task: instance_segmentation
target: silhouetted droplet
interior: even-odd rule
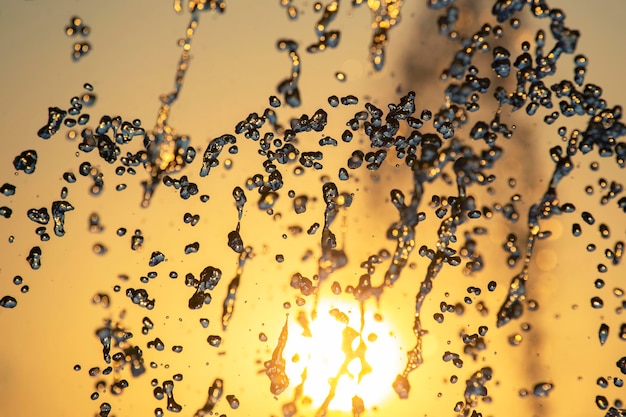
[[[14,158],[13,163],[14,168],[18,171],[23,171],[27,174],[32,174],[35,170],[38,157],[36,150],[27,150],[22,152]]]
[[[17,302],[15,298],[7,295],[4,295],[0,301],[0,307],[9,308],[9,309],[13,308],[17,306]]]
[[[604,306],[604,302],[603,301],[600,297],[596,296],[595,296],[590,299],[592,308],[597,309],[601,308]]]
[[[535,385],[533,389],[533,395],[536,397],[540,398],[544,398],[548,396],[551,391],[554,387],[553,383],[543,382]]]
[[[239,406],[239,401],[236,396],[232,395],[228,395],[227,394],[226,399],[229,405],[232,409],[237,409]]]
[[[582,218],[587,224],[592,225],[595,223],[595,220],[592,214],[586,211],[583,211],[581,215]]]
[[[210,335],[209,337],[208,335],[207,342],[213,347],[218,347],[221,345],[221,341],[222,341],[221,337],[217,335]]]
[[[609,327],[606,323],[602,323],[600,326],[598,334],[600,345],[604,345],[605,344],[609,334]]]

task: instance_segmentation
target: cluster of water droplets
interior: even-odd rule
[[[429,326],[442,324],[447,314],[463,315],[465,306],[474,303],[483,320],[472,334],[461,332],[462,354],[447,349],[441,359],[459,369],[472,366],[462,397],[451,409],[462,416],[479,416],[476,407],[490,400],[488,389],[498,370],[476,364],[488,347],[488,326],[503,327],[538,306],[527,290],[533,278],[531,264],[538,241],[551,236],[542,226],[551,218],[578,212],[574,204],[559,200],[559,184],[570,176],[580,158],[596,150],[600,158],[613,157],[618,168],[624,168],[626,144],[617,140],[626,134],[620,106],[609,108],[599,86],[584,83],[588,62],[584,55],[575,55],[573,80],[552,81],[559,61],[575,52],[579,33],[565,26],[565,13],[548,7],[545,1],[495,0],[492,12],[499,24],[485,24],[467,38],[454,29],[462,13],[450,0],[428,1],[431,10],[446,9],[438,21],[440,33],[459,46],[441,78],[448,83],[440,108],[417,110],[416,93],[410,91],[384,109],[352,95],[328,97],[330,109],[353,106],[355,111],[342,132],[325,131],[330,115],[322,108],[289,121],[287,127],[277,123],[281,99],[271,95],[267,109],[249,114],[229,132],[210,140],[199,162],[189,137],[178,133],[169,123],[169,114],[179,95],[190,61],[191,45],[202,11],[225,12],[224,0],[190,0],[188,6],[190,20],[183,39],[173,90],[163,95],[153,130],[146,131],[139,120],[126,121],[118,116],[102,116],[96,127],[89,127],[90,116],[82,111],[96,102],[92,85],[84,84],[85,94],[71,98],[68,110],[50,106],[47,121],[37,133],[43,139],[50,139],[65,127],[69,138],[81,137],[78,150],[84,154],[96,150],[104,165],[118,164],[114,173],[120,177],[146,171],[141,204],[146,210],[159,184],[177,189],[181,204],[199,194],[202,202],[210,200],[193,174],[174,176],[190,166],[200,178],[213,177],[221,163],[226,169],[242,146],[254,147],[263,162],[232,191],[237,223],[223,240],[234,253],[235,270],[222,303],[221,334],[210,334],[205,340],[210,347],[219,348],[236,311],[238,290],[248,262],[254,262],[255,250],[251,247],[253,227],[245,222],[244,210],[251,193],[257,192],[256,208],[272,216],[278,200],[286,193],[296,215],[305,214],[320,196],[324,214],[307,228],[308,235],[318,235],[316,274],[310,278],[298,271],[281,278],[297,292],[296,304],[302,308],[312,297],[310,313],[300,310],[296,321],[307,335],[310,320],[327,313],[345,326],[338,352],[345,359],[328,384],[327,394],[316,415],[326,415],[342,375],[349,375],[348,365],[356,359],[360,364],[359,380],[377,365],[366,360],[369,339],[362,337],[367,302],[384,298],[407,272],[415,249],[426,265],[410,275],[419,274],[411,326],[414,340],[393,388],[401,399],[410,398],[410,375],[423,364]],[[489,188],[497,180],[492,172],[505,153],[504,140],[514,139],[514,129],[501,121],[502,112],[524,110],[529,117],[543,110],[552,112],[543,119],[549,125],[561,118],[583,117],[587,125],[584,130],[557,129],[564,145],[551,147],[549,155],[554,167],[545,190],[524,216],[515,208],[521,197],[516,193],[508,202],[490,207],[478,200],[476,187]],[[411,180],[409,195],[398,188],[389,189],[388,200],[398,214],[386,231],[393,248],[376,251],[359,264],[362,270],[355,282],[347,283],[338,274],[353,267],[347,252],[342,220],[358,196],[341,188],[360,172],[375,173],[392,158]],[[478,221],[492,219],[495,211],[511,224],[527,219],[522,237],[511,232],[502,244],[508,268],[518,268],[511,279],[490,279],[486,287],[490,293],[504,286],[506,293],[496,314],[491,314],[482,299],[486,295],[478,284],[467,286],[462,303],[441,302],[431,322],[424,314],[442,270],[452,268],[470,277],[481,273],[488,257],[480,251],[480,240],[488,232]],[[134,378],[160,366],[153,360],[146,368],[142,349],[130,343],[135,336],[125,328],[123,313],[117,322],[109,318],[96,331],[106,368],[93,367],[87,372],[98,381],[91,398],[97,401],[108,384],[111,395],[121,395],[131,384],[122,376],[126,368]],[[401,0],[366,2],[372,11],[374,32],[369,57],[376,71],[383,68],[390,29],[400,22]],[[182,273],[190,298],[181,302],[193,311],[209,306],[224,272],[217,266],[208,265],[201,270]],[[52,221],[55,239],[65,236],[65,214],[73,209],[64,186],[59,200],[27,210],[26,216],[37,225],[36,234],[42,242],[52,239],[45,227]],[[262,363],[272,395],[278,396],[291,386],[284,353],[293,323],[288,315],[279,333],[270,358]],[[522,25],[516,17],[527,6],[535,17],[549,20],[549,35],[538,29],[533,43],[524,40],[518,52],[498,43],[505,30],[500,24],[509,20],[512,30]],[[325,175],[320,188],[296,193],[292,188],[285,192],[287,169],[297,177],[308,171],[323,171],[339,146],[350,147],[349,157],[336,173]],[[340,0],[313,6],[321,14],[315,28],[317,40],[305,49],[310,54],[339,46],[340,31],[328,27],[338,15]],[[288,106],[298,107],[302,100],[298,86],[302,65],[296,41],[281,39],[276,47],[291,59],[291,75],[276,88]],[[319,296],[328,285],[334,295],[350,295],[360,305],[360,327],[353,325],[342,310],[318,311]],[[195,412],[194,416],[214,415],[223,396],[232,410],[240,406],[235,394],[224,395],[227,382],[216,377],[208,389],[206,403]],[[184,377],[176,373],[170,380],[151,380],[154,398],[165,401],[168,412],[182,412],[183,406],[174,400],[174,385]],[[600,205],[614,204],[626,212],[626,200],[620,180],[600,180]],[[80,176],[91,178],[90,194],[97,196],[103,190],[105,173],[85,160],[76,167]],[[619,239],[604,251],[605,260],[597,264],[598,275],[620,265],[625,243]],[[133,305],[153,311],[158,300],[150,296],[147,288],[126,287],[123,292]],[[145,286],[158,277],[159,265],[169,260],[163,252],[154,249],[145,261],[150,271],[139,279]],[[36,175],[37,151],[26,150],[14,157],[14,169]],[[281,407],[284,417],[297,414],[307,376],[306,367],[291,399]],[[577,238],[596,222],[592,213],[583,210],[570,231]],[[557,383],[541,381],[519,395],[546,398]],[[24,257],[32,271],[42,267],[43,244],[34,245]],[[435,218],[438,225],[432,244],[418,236],[419,223]],[[598,394],[595,404],[609,416],[625,415],[617,399],[612,408],[606,397]],[[491,91],[496,107],[490,120],[474,120]],[[137,229],[130,238],[130,250],[140,252],[144,246],[143,230]],[[481,76],[476,54],[491,54],[490,74]],[[79,18],[73,18],[67,35],[90,33]],[[602,321],[597,332],[600,345],[606,344],[612,330]],[[355,417],[365,412],[364,398],[352,397],[352,412]],[[147,350],[164,351],[165,343],[157,336],[146,343]],[[92,301],[108,309],[112,296],[98,292]],[[102,230],[97,212],[90,215],[89,230],[96,234]],[[141,322],[141,334],[147,336],[156,326],[147,315]],[[19,301],[8,294],[0,299],[0,306],[14,309]],[[299,15],[292,1],[279,2],[293,20]],[[182,221],[194,227],[201,217],[186,210]],[[7,182],[0,189],[5,198],[15,196],[17,187]],[[185,256],[199,252],[201,242],[195,241],[184,246]],[[611,239],[610,227],[603,222],[596,227],[602,239]],[[591,309],[601,309],[606,305],[600,295],[590,297]],[[140,151],[121,152],[138,139],[143,139]],[[301,137],[323,134],[313,148]],[[8,220],[14,214],[10,206],[1,206],[0,214]],[[616,367],[626,375],[626,358],[616,358]],[[78,180],[69,170],[61,176],[68,185]],[[519,345],[524,338],[518,332],[509,338],[510,345]],[[103,401],[98,415],[109,416],[111,405]],[[437,191],[438,184],[446,184],[451,196]],[[29,292],[20,275],[12,282]],[[602,376],[596,384],[604,390],[609,382]],[[606,283],[597,277],[594,288],[601,290]],[[183,14],[182,1],[176,0],[174,10]],[[297,236],[304,228],[294,225],[290,232]],[[184,345],[171,345],[172,352],[181,353]],[[626,340],[626,328],[623,324],[618,337]],[[514,79],[508,91],[501,80]],[[128,232],[121,226],[116,233],[121,238]],[[621,388],[623,380],[614,376],[614,385]],[[621,298],[624,291],[616,287],[614,295]],[[449,377],[451,384],[459,381],[456,373]],[[585,192],[593,196],[594,186],[588,185]],[[586,250],[594,252],[597,245],[589,243]],[[168,276],[175,280],[180,274],[173,270]],[[521,329],[526,333],[532,328],[525,322]],[[209,321],[202,317],[201,326],[207,329]],[[107,254],[102,244],[95,253]],[[275,261],[282,263],[285,256],[278,254]],[[123,183],[116,186],[117,192],[126,189]],[[114,373],[113,383],[103,378]],[[517,180],[510,177],[509,186],[514,187]],[[159,406],[154,415],[165,415]]]
[[[370,61],[376,71],[381,71],[384,65],[385,49],[388,43],[389,32],[400,20],[400,14],[403,0],[365,1],[371,11],[373,32],[370,48]],[[312,11],[322,13],[314,28],[318,40],[306,47],[306,52],[313,54],[325,51],[330,48],[336,48],[339,44],[341,37],[341,31],[327,28],[337,18],[340,8],[341,0],[331,0],[325,6],[320,2],[314,2]],[[294,108],[301,105],[300,93],[298,87],[301,69],[301,56],[297,53],[298,43],[291,39],[282,39],[277,42],[278,51],[287,51],[291,60],[291,72],[289,77],[278,84],[277,89],[279,93],[284,95],[286,103]],[[287,9],[287,14],[290,19],[298,19],[298,8],[292,4],[294,0],[281,0],[279,4]],[[335,74],[336,79],[342,82],[346,80],[346,74],[338,70]],[[352,8],[358,7],[363,4],[363,0],[352,0]],[[278,101],[272,101],[272,107],[277,107]]]
[[[90,27],[84,24],[84,23],[80,17],[73,17],[70,19],[70,23],[65,29],[66,35],[70,37],[74,37],[78,36],[84,39],[88,37],[91,31]],[[72,58],[74,61],[78,61],[91,51],[91,44],[88,42],[83,40],[82,42],[78,41],[73,44]]]

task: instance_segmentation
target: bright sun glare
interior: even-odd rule
[[[321,299],[319,304],[317,318],[309,323],[310,336],[305,335],[304,331],[297,331],[295,326],[290,326],[290,334],[285,350],[286,370],[291,382],[291,387],[295,387],[302,382],[302,373],[306,367],[306,378],[303,388],[302,395],[310,400],[311,407],[316,408],[322,405],[327,397],[331,386],[329,380],[337,376],[346,358],[342,345],[347,325],[358,332],[360,328],[360,316],[358,304],[351,305],[346,303]],[[340,376],[334,398],[329,404],[328,410],[352,411],[352,398],[357,396],[362,399],[365,407],[369,408],[381,404],[391,392],[391,386],[397,374],[401,372],[405,354],[401,351],[400,343],[391,326],[385,319],[366,310],[364,330],[359,338],[358,334],[352,341],[351,349],[357,350],[362,340],[366,347],[365,355],[366,363],[371,366],[371,371],[358,380],[363,367],[361,361],[356,357],[349,362],[346,373]]]

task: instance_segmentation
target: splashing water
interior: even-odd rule
[[[252,6],[245,30],[269,32],[273,41],[265,45],[255,37],[238,43],[227,15],[247,12],[224,0],[174,1],[174,12],[189,21],[176,50],[149,61],[135,58],[132,48],[120,50],[120,64],[144,67],[139,84],[161,85],[147,75],[178,56],[173,90],[161,95],[154,128],[145,130],[137,114],[90,116],[112,94],[86,66],[107,49],[89,27],[73,16],[64,33],[81,39],[74,44],[72,78],[93,78],[66,108],[38,101],[24,143],[10,145],[0,172],[0,229],[5,237],[0,308],[9,335],[30,324],[29,310],[52,309],[46,328],[65,338],[62,353],[51,356],[58,342],[23,355],[58,362],[83,376],[78,361],[99,361],[84,373],[95,389],[84,390],[87,407],[99,416],[136,414],[146,377],[150,383],[153,414],[236,415],[405,415],[409,410],[431,415],[561,414],[573,408],[608,416],[626,415],[620,395],[626,359],[619,353],[626,331],[619,317],[626,305],[620,283],[626,197],[622,197],[626,131],[620,106],[608,104],[601,87],[590,82],[594,63],[578,50],[583,38],[563,12],[544,1],[492,1],[489,14],[459,0],[431,0],[420,6],[397,0],[316,2],[313,6],[294,0]],[[339,362],[319,365],[292,348],[299,330],[312,347],[331,347]],[[15,415],[20,383],[1,389],[0,412]],[[404,22],[430,28],[421,41],[429,55],[415,54]],[[397,377],[369,392],[360,389],[381,365]],[[235,75],[245,66],[272,73],[268,83]],[[329,315],[343,328],[338,338],[318,329],[321,318]],[[383,353],[395,362],[372,356],[389,337],[402,346]],[[270,24],[265,16],[285,8],[288,26]],[[329,366],[328,378],[310,389],[317,366]],[[340,56],[359,34],[359,59]],[[387,334],[370,332],[372,323],[393,322]],[[194,73],[193,64],[206,59],[214,72]],[[77,313],[89,299],[98,316]],[[568,398],[578,390],[595,393],[589,398]],[[97,33],[107,29],[90,16],[89,21]],[[304,27],[302,36],[289,31],[291,24]],[[211,104],[190,107],[188,97]],[[71,348],[100,352],[97,359]],[[284,79],[284,53],[292,65]],[[428,70],[411,71],[410,65],[436,67]],[[375,71],[359,82],[364,67]],[[555,357],[577,367],[551,363]],[[63,394],[78,397],[67,385]],[[173,123],[191,134],[179,134]]]

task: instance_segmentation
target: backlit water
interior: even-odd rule
[[[270,2],[247,9],[218,0],[161,7],[172,19],[151,37],[131,37],[132,21],[115,8],[119,21],[108,42],[84,13],[58,27],[58,57],[71,63],[68,92],[59,95],[40,90],[20,138],[12,139],[0,182],[3,243],[1,318],[18,357],[3,364],[7,380],[0,409],[31,416],[25,393],[38,408],[65,410],[64,402],[97,415],[284,415],[503,415],[621,415],[621,389],[626,360],[620,352],[626,333],[622,323],[624,214],[623,169],[626,150],[621,106],[604,100],[602,85],[585,81],[594,64],[577,47],[581,35],[562,12],[541,1],[476,3],[443,1],[414,6],[395,1]],[[171,27],[174,34],[159,60],[141,58],[139,38],[155,44]],[[411,33],[421,52],[411,55],[411,40],[398,40],[408,55],[392,54],[396,33]],[[193,71],[200,60],[208,60],[212,72]]]

